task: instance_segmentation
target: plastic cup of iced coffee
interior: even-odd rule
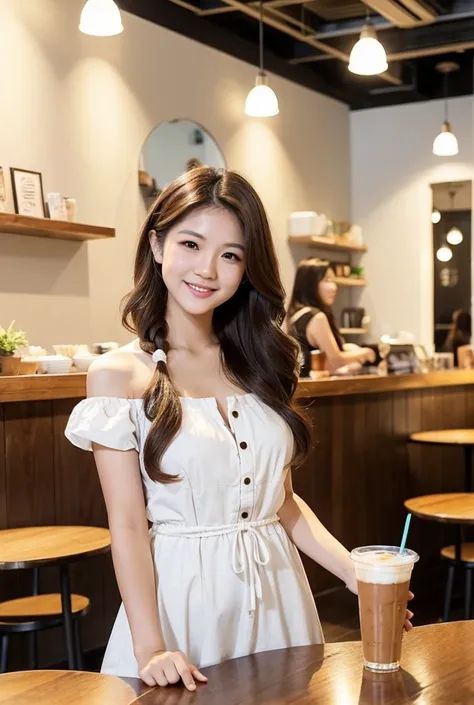
[[[419,557],[414,551],[405,548],[401,554],[399,547],[374,545],[356,548],[350,553],[354,564],[358,587],[359,610],[364,662],[365,668],[372,671],[395,671],[399,669],[404,624],[405,620],[411,574],[415,563]]]

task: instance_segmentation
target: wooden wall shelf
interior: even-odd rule
[[[113,228],[61,221],[45,218],[30,217],[11,213],[0,213],[0,233],[6,233],[40,237],[54,239],[78,241],[113,238],[115,237],[115,229]]]
[[[337,285],[341,287],[363,287],[367,286],[367,280],[360,278],[343,277],[339,277],[334,280]]]
[[[289,236],[288,240],[290,244],[297,244],[309,246],[321,249],[326,249],[336,251],[366,253],[368,250],[367,246],[348,243],[344,244],[340,244],[329,238],[313,236]]]

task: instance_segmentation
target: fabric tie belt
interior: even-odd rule
[[[179,537],[190,539],[201,539],[233,534],[232,549],[232,569],[238,575],[242,573],[248,588],[249,613],[255,612],[257,600],[262,600],[262,585],[257,566],[266,566],[270,560],[270,555],[265,538],[259,528],[278,523],[280,519],[275,515],[267,519],[217,526],[191,526],[168,523],[154,523],[151,534],[156,535]]]

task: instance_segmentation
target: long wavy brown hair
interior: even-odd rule
[[[280,329],[285,313],[284,303],[285,295],[280,276],[269,225],[262,202],[250,183],[236,172],[203,167],[182,174],[162,191],[151,208],[143,225],[136,254],[133,289],[124,300],[123,325],[138,336],[142,350],[151,354],[158,349],[169,352],[167,314],[167,289],[162,276],[162,266],[155,261],[150,244],[150,237],[157,237],[161,249],[169,230],[194,210],[208,207],[225,209],[236,216],[242,228],[246,255],[246,272],[238,289],[232,298],[215,309],[213,316],[213,328],[220,345],[222,367],[229,380],[243,390],[253,393],[276,412],[289,425],[294,438],[293,467],[299,467],[306,457],[309,447],[309,428],[293,402],[298,378],[298,345]],[[163,472],[160,467],[163,454],[180,429],[182,421],[182,409],[179,397],[169,376],[166,363],[159,361],[144,396],[145,414],[152,423],[144,448],[144,464],[150,478],[162,483],[174,482],[181,478]]]

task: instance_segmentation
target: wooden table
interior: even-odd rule
[[[391,674],[374,674],[364,671],[362,664],[362,648],[360,642],[340,643],[267,652],[232,661],[204,670],[210,681],[207,686],[198,686],[196,693],[190,693],[181,686],[140,691],[139,682],[128,681],[138,690],[139,698],[133,705],[355,705],[398,705],[417,702],[424,705],[467,705],[474,702],[474,659],[472,653],[474,638],[474,622],[453,622],[416,628],[404,637],[401,671]],[[73,700],[67,705],[76,705]]]
[[[443,446],[458,446],[463,449],[464,459],[465,486],[464,488],[466,492],[472,491],[472,460],[474,445],[474,429],[445,429],[443,430],[438,430],[415,433],[410,435],[410,441],[416,443]]]
[[[109,529],[86,526],[38,526],[15,529],[0,530],[0,570],[7,570],[27,568],[50,564],[68,563],[109,551],[111,542]]]
[[[203,670],[209,679],[208,685],[199,685],[195,694],[185,690],[183,686],[150,689],[139,681],[85,673],[46,671],[0,675],[0,705],[317,705],[400,705],[417,702],[424,705],[468,705],[474,701],[474,660],[471,655],[474,636],[474,621],[440,624],[416,628],[404,637],[401,671],[391,674],[373,674],[364,670],[362,664],[362,647],[360,642],[339,643],[266,652],[231,661]]]
[[[89,673],[66,671],[31,671],[27,672],[16,672],[0,675],[0,705],[75,705],[80,703],[84,705],[130,705],[136,698],[136,691],[120,678],[93,673]]]
[[[443,493],[422,496],[413,498],[406,500],[404,504],[407,510],[417,517],[428,520],[445,523],[460,524],[474,524],[474,493]]]
[[[0,530],[0,570],[36,569],[41,566],[50,565],[59,565],[61,582],[61,600],[68,660],[70,669],[80,668],[79,657],[74,645],[73,622],[68,564],[74,561],[108,552],[111,544],[109,529],[87,526],[40,526]],[[38,578],[36,573],[34,583],[34,594],[38,594]]]

